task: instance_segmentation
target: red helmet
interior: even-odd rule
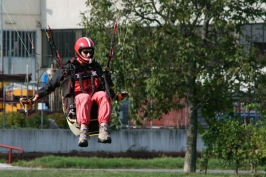
[[[94,49],[94,43],[91,39],[86,37],[81,37],[83,38],[79,38],[76,42],[74,48],[75,52],[77,56],[77,60],[78,62],[87,64],[92,63],[93,59]],[[93,49],[93,51],[90,57],[90,58],[83,57],[81,54],[81,50],[86,48],[91,49]]]

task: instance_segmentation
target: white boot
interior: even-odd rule
[[[101,143],[111,143],[111,137],[109,135],[108,128],[108,124],[106,123],[101,123],[99,129],[98,142]]]
[[[87,147],[88,145],[88,126],[85,124],[81,124],[80,131],[78,146],[83,147]]]

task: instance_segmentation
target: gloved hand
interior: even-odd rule
[[[128,93],[125,91],[122,92],[118,94],[117,93],[116,99],[117,101],[121,101],[122,100],[128,96]]]
[[[34,104],[33,98],[35,97],[33,97],[28,99],[26,98],[20,98],[20,102],[22,106],[28,105],[31,106]]]
[[[23,107],[24,106],[25,113],[29,112],[28,111],[28,106],[32,106],[34,104],[34,100],[35,96],[33,97],[28,99],[26,98],[20,98],[20,103]]]

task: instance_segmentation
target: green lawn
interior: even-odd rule
[[[42,156],[44,157],[37,158],[33,160],[19,160],[12,163],[13,166],[26,167],[32,167],[34,170],[0,170],[0,176],[7,177],[35,177],[67,177],[65,176],[75,177],[94,176],[101,177],[105,176],[126,177],[137,177],[154,176],[159,177],[163,176],[198,177],[235,177],[238,175],[230,174],[225,172],[221,173],[213,171],[207,174],[200,172],[188,174],[182,172],[184,160],[183,158],[163,157],[159,158],[147,159],[119,158],[109,158],[87,157],[73,157],[51,156]],[[209,169],[215,170],[221,170],[230,169],[224,167],[220,165],[219,161],[215,160],[211,160],[209,164]],[[127,169],[139,169],[141,172],[131,171],[125,171]],[[176,170],[179,169],[178,172],[172,172],[166,170]],[[242,174],[239,176],[252,176],[249,174]],[[154,169],[154,171],[150,170],[146,171],[142,169]],[[162,168],[163,172],[155,171]],[[2,164],[4,160],[0,160]]]
[[[202,174],[194,173],[196,174],[180,173],[158,172],[110,172],[103,170],[101,170],[93,171],[81,169],[83,170],[58,170],[54,169],[54,170],[49,169],[47,170],[42,170],[24,171],[26,170],[20,171],[0,171],[0,176],[7,177],[88,177],[86,176],[95,177],[145,177],[149,177],[153,176],[158,177],[177,177],[175,176],[182,177],[237,177],[236,175],[228,174]],[[249,175],[242,175],[240,176],[247,177],[251,175]]]

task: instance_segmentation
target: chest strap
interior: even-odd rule
[[[90,95],[92,96],[94,94],[95,90],[94,77],[98,77],[98,76],[96,72],[97,71],[94,71],[90,73],[76,74],[75,73],[76,79],[77,80],[79,80],[80,87],[82,92],[85,93],[87,93],[84,88],[83,85],[82,81],[83,79],[87,79],[90,78],[91,80],[91,86],[92,90]]]
[[[75,74],[75,79],[78,80],[81,78],[82,79],[87,79],[92,77],[90,76],[94,77],[98,77],[97,73],[95,72],[97,71],[94,71],[89,73]]]

